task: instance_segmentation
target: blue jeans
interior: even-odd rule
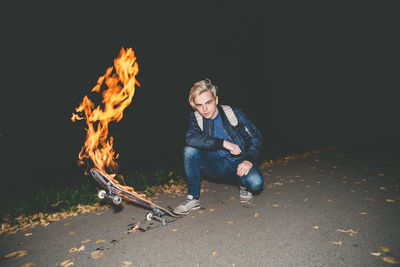
[[[192,195],[195,198],[199,198],[200,194],[200,187],[201,173],[213,179],[218,180],[228,179],[231,181],[246,187],[249,191],[256,192],[261,190],[263,185],[263,178],[257,167],[253,165],[248,174],[241,177],[237,175],[237,167],[244,159],[242,158],[232,161],[219,156],[215,153],[200,149],[188,146],[185,146],[183,150],[184,167],[186,176],[188,183],[188,194]]]

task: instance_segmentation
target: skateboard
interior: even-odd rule
[[[162,225],[167,225],[170,219],[166,215],[177,218],[182,216],[175,214],[168,210],[154,203],[139,195],[135,192],[130,190],[129,191],[130,187],[126,187],[120,184],[116,180],[112,179],[109,175],[95,168],[91,168],[90,172],[93,177],[101,186],[108,190],[99,190],[97,196],[101,199],[105,198],[111,200],[116,205],[121,204],[123,198],[136,204],[144,207],[153,211],[146,213],[146,220],[155,220],[161,222]]]

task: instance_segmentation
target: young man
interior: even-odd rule
[[[203,174],[215,179],[233,179],[239,186],[239,197],[241,202],[250,202],[253,198],[253,193],[261,190],[263,185],[263,178],[256,166],[256,161],[261,144],[262,138],[260,131],[256,128],[243,111],[239,108],[218,105],[217,87],[207,79],[196,82],[190,90],[189,98],[189,102],[194,111],[190,113],[189,122],[189,128],[186,134],[186,145],[183,151],[184,167],[186,176],[188,183],[188,195],[186,200],[174,209],[174,212],[178,214],[187,214],[192,210],[200,208],[200,181]]]

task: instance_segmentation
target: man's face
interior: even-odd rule
[[[204,117],[207,119],[214,119],[218,114],[218,110],[217,106],[218,102],[218,97],[215,97],[215,100],[211,91],[206,91],[204,92],[198,96],[194,97],[194,101],[196,110]]]

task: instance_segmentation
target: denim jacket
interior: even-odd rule
[[[233,126],[231,125],[224,112],[220,106],[217,106],[224,128],[231,140],[230,141],[240,147],[242,156],[254,164],[256,162],[262,142],[262,134],[248,118],[241,108],[231,107],[238,120],[238,126]],[[206,119],[203,117],[203,132],[200,128],[195,117],[194,112],[191,112],[189,116],[189,128],[186,134],[186,143],[188,146],[211,151],[215,151],[220,149],[224,149],[223,144],[224,139],[214,137],[214,121],[210,119]]]

